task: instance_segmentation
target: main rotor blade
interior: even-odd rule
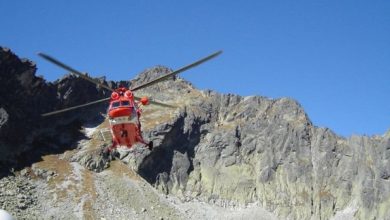
[[[171,105],[155,101],[151,100],[149,100],[149,103],[152,104],[164,107],[172,108],[176,108],[176,106]],[[140,101],[141,99],[142,98],[136,97],[134,97],[135,100]]]
[[[66,70],[70,71],[71,73],[75,74],[84,79],[101,87],[107,89],[111,91],[114,91],[114,89],[110,88],[111,87],[105,85],[94,79],[68,66],[52,57],[43,53],[38,53],[38,55],[47,60],[61,67]]]
[[[153,85],[157,83],[165,80],[172,76],[176,75],[191,68],[201,64],[221,54],[222,52],[223,51],[218,51],[214,53],[197,61],[193,63],[183,67],[175,71],[164,76],[160,77],[156,79],[136,87],[130,89],[130,90],[135,91],[149,86]]]
[[[91,102],[84,104],[71,107],[55,111],[47,113],[42,114],[41,116],[46,117],[46,116],[50,116],[56,114],[69,111],[84,107],[95,104],[110,100],[110,97],[106,98]]]

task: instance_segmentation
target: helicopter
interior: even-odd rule
[[[119,86],[119,88],[114,89],[83,73],[71,67],[44,53],[38,53],[39,56],[52,63],[64,69],[77,76],[111,92],[111,96],[106,98],[79,105],[42,114],[41,117],[46,117],[81,108],[100,103],[109,101],[106,117],[108,118],[112,140],[112,145],[105,150],[111,152],[120,147],[128,148],[128,149],[132,148],[135,144],[139,143],[151,150],[153,149],[153,141],[146,142],[142,135],[140,118],[142,110],[139,107],[151,104],[172,108],[173,106],[163,103],[151,100],[147,97],[138,97],[134,95],[135,91],[148,87],[168,79],[176,75],[205,62],[221,54],[223,51],[217,51],[199,60],[174,71],[138,86],[127,88],[123,86]]]

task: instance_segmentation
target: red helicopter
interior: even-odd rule
[[[171,77],[207,61],[217,56],[222,53],[222,51],[218,51],[193,63],[144,84],[130,88],[121,87],[114,89],[66,65],[50,56],[42,53],[38,53],[39,56],[57,65],[86,80],[112,92],[110,97],[88,103],[67,108],[43,114],[44,117],[84,107],[110,100],[107,115],[109,121],[112,138],[112,146],[107,149],[110,152],[119,147],[124,147],[131,148],[135,143],[140,143],[147,147],[151,150],[153,147],[153,142],[147,143],[142,136],[140,119],[141,115],[141,111],[139,107],[143,105],[154,104],[166,107],[175,107],[167,104],[149,100],[147,96],[141,98],[134,96],[134,91],[150,86],[168,79]]]

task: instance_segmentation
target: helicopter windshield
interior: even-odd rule
[[[130,102],[128,101],[122,101],[121,104],[121,106],[130,106]]]
[[[112,108],[116,108],[120,106],[120,102],[119,101],[117,102],[113,102],[111,106]]]

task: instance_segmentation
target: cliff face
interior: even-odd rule
[[[58,148],[67,147],[83,136],[78,130],[82,122],[85,121],[85,114],[88,110],[74,114],[66,114],[55,117],[47,118],[39,116],[43,113],[49,112],[55,109],[71,106],[106,97],[105,92],[97,88],[92,84],[86,82],[71,75],[67,75],[61,79],[51,83],[47,83],[43,78],[35,76],[37,68],[33,62],[25,59],[20,59],[8,49],[0,47],[0,160],[0,164],[9,163],[16,165],[29,159],[25,157],[32,157],[36,153],[38,156],[43,153],[38,151],[54,152],[58,151],[62,151]],[[102,109],[102,106],[93,108],[94,112]],[[0,167],[5,168],[6,164]]]
[[[0,158],[1,162],[11,157],[11,155],[19,153],[24,150],[14,147],[23,145],[27,142],[32,142],[26,135],[37,127],[37,119],[41,110],[45,111],[55,100],[55,91],[53,87],[45,83],[43,79],[35,76],[36,67],[35,64],[27,60],[21,60],[10,51],[8,49],[0,47],[0,98],[0,114],[1,120],[0,129],[0,143],[1,147]]]
[[[341,218],[345,216],[350,218],[354,216],[360,219],[388,219],[390,215],[390,135],[369,137],[365,136],[353,136],[346,139],[338,136],[329,129],[314,126],[300,105],[293,100],[284,98],[274,100],[263,97],[242,97],[230,94],[224,95],[209,91],[198,91],[185,82],[177,80],[171,87],[164,85],[144,90],[145,94],[153,95],[160,100],[166,100],[167,95],[177,106],[185,106],[169,122],[158,125],[148,131],[148,136],[159,144],[157,150],[148,155],[139,168],[139,173],[147,180],[163,191],[185,197],[199,198],[222,205],[234,203],[245,203],[258,202],[268,209],[273,211],[283,218],[300,219],[328,219],[333,216]],[[153,72],[143,73],[153,75]]]
[[[295,101],[287,98],[271,99],[257,96],[245,97],[229,94],[224,95],[211,91],[198,91],[182,79],[175,79],[141,90],[137,96],[147,95],[156,100],[165,102],[179,107],[164,109],[158,106],[145,106],[142,122],[145,138],[154,141],[155,149],[151,152],[145,149],[120,156],[123,161],[136,170],[146,180],[161,192],[178,197],[185,201],[203,200],[216,205],[224,207],[255,203],[275,213],[282,219],[327,219],[332,218],[389,219],[390,213],[390,135],[369,137],[365,136],[353,136],[346,139],[338,136],[328,129],[314,126],[300,105]],[[106,96],[103,91],[69,76],[59,81],[49,84],[34,76],[35,66],[21,62],[15,65],[5,60],[11,60],[10,52],[2,49],[1,60],[1,82],[0,135],[1,150],[9,155],[16,152],[8,146],[14,146],[10,135],[19,128],[16,125],[27,118],[36,118],[40,113],[49,111],[55,108],[79,104]],[[96,144],[96,136],[79,143],[76,151],[69,161],[75,161],[93,170],[103,170],[109,161],[103,161],[99,154],[100,144]],[[38,129],[35,124],[25,123],[28,129],[19,131],[26,135],[35,130],[61,126],[68,128],[67,132],[56,130],[53,134],[77,132],[81,125],[69,126],[75,120],[85,119],[87,115],[97,115],[102,109],[99,107],[58,117],[55,125],[47,123],[40,124]],[[13,98],[17,94],[29,95],[34,102],[40,102],[41,110],[31,109],[29,114],[17,114],[17,109],[24,109],[29,103],[20,102],[20,105],[11,105]],[[139,84],[171,71],[162,66],[142,72],[132,83]],[[24,148],[26,140],[19,140],[20,151],[29,149]],[[21,90],[10,97],[2,95]],[[19,78],[27,78],[29,83],[24,83]],[[43,132],[37,132],[33,137],[38,138]],[[45,143],[48,147],[59,144]],[[16,72],[15,66],[22,66]],[[12,82],[2,80],[12,78]],[[40,92],[30,94],[30,90]]]

